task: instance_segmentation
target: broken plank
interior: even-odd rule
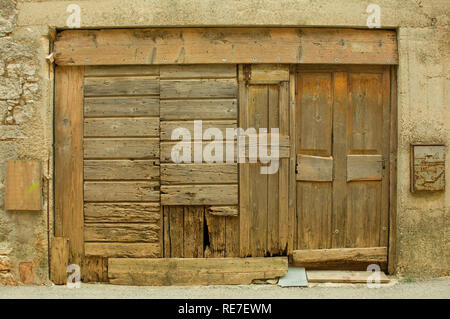
[[[216,216],[221,216],[225,217],[232,216],[230,217],[238,216],[238,207],[236,206],[212,206],[208,208],[208,214]]]
[[[210,214],[206,214],[206,226],[208,233],[209,245],[205,249],[205,257],[224,257],[225,255],[225,221],[226,217],[216,216]]]
[[[161,204],[164,205],[238,205],[238,186],[233,184],[228,185],[181,185],[173,186],[161,185]]]
[[[178,285],[251,284],[254,279],[271,279],[280,277],[287,273],[288,267],[287,257],[275,257],[273,258],[161,258],[157,259],[139,258],[132,259],[126,258],[110,258],[108,266],[108,275],[110,283],[122,285],[153,285],[157,286]]]
[[[184,206],[184,216],[183,239],[183,257],[188,258],[199,258],[203,257],[204,237],[204,206]]]

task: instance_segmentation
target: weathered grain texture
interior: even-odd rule
[[[51,242],[50,255],[50,279],[54,284],[58,285],[62,285],[66,284],[67,279],[68,275],[67,272],[67,268],[69,264],[69,256],[70,252],[69,241],[67,238],[61,237],[54,237]]]
[[[275,173],[267,175],[267,250],[271,256],[274,255],[281,255],[282,253],[279,244],[279,205],[280,203],[279,198],[280,194],[279,160],[277,157],[272,160],[277,161],[278,169]],[[279,104],[280,102],[279,85],[272,85],[268,87],[268,123],[267,128],[280,128],[280,116],[279,112],[280,107]],[[272,72],[273,79],[277,79],[278,73]],[[270,139],[266,140],[270,145]],[[270,146],[266,148],[270,151]],[[289,141],[285,144],[289,145]]]
[[[188,130],[192,139],[197,140],[199,139],[194,134],[194,121],[191,120],[187,121],[160,121],[160,139],[163,141],[167,141],[172,140],[172,134],[175,129],[180,128],[184,128]],[[201,139],[203,139],[204,133],[207,129],[212,128],[216,128],[220,130],[224,139],[226,138],[227,131],[226,133],[227,128],[235,130],[237,127],[237,120],[202,120],[202,126]],[[173,140],[181,140],[183,137],[174,135]],[[184,118],[188,114],[180,114],[180,118],[182,115]],[[209,112],[210,110],[208,109],[203,112]],[[234,130],[233,133],[234,136]]]
[[[228,64],[216,64],[212,65],[204,64],[198,64],[196,65],[169,65],[160,67],[160,77],[165,79],[167,78],[169,79],[173,78],[178,79],[187,78],[191,79],[194,78],[198,78],[202,79],[207,78],[211,79],[216,78],[236,78],[236,66]]]
[[[237,113],[237,99],[204,99],[199,100],[160,100],[160,112],[161,120],[201,120],[224,119],[232,120],[236,119]]]
[[[112,66],[87,66],[85,69],[85,77],[94,77],[117,76],[130,76],[137,75],[141,76],[145,75],[149,76],[153,75],[154,76],[158,76],[160,72],[160,66],[146,66],[138,65],[134,66],[122,65],[116,65]]]
[[[369,278],[373,273],[365,271],[341,271],[325,270],[321,271],[317,270],[307,270],[307,276],[308,282],[315,283],[367,283]],[[389,283],[389,278],[382,272],[380,272],[379,283]]]
[[[307,269],[318,269],[337,270],[341,269],[352,270],[366,270],[368,265],[373,264],[380,265],[381,269],[385,269],[387,258],[387,247],[369,247],[367,248],[344,248],[324,249],[302,250],[293,250],[292,265],[300,267],[304,267]]]
[[[159,160],[84,160],[84,181],[93,180],[150,180],[154,181],[159,180],[159,173],[160,169],[159,164]]]
[[[161,164],[161,185],[188,184],[222,184],[237,183],[238,173],[237,164]]]
[[[296,233],[297,215],[297,200],[296,196],[297,194],[296,187],[297,189],[296,172],[296,157],[297,153],[296,144],[296,116],[297,102],[296,98],[297,78],[295,71],[295,67],[291,65],[289,88],[289,125],[290,145],[289,168],[289,200],[288,204],[289,214],[288,221],[289,219],[288,228],[288,246],[287,253],[290,255],[296,245],[297,239]]]
[[[159,137],[159,118],[88,118],[84,120],[84,136],[87,137]]]
[[[156,77],[92,77],[90,78],[85,78],[84,91],[85,96],[110,96],[133,95],[159,95],[159,79]]]
[[[314,156],[298,154],[297,157],[297,172],[296,177],[298,181],[328,182],[333,180],[333,157],[329,156],[330,157]]]
[[[55,72],[55,168],[54,172],[55,178],[54,188],[55,192],[55,236],[68,238],[70,242],[70,255],[69,262],[81,265],[84,245],[83,240],[83,71],[83,67],[61,67],[57,66]]]
[[[383,167],[383,162],[382,155],[347,155],[347,181],[368,180],[381,180]]]
[[[206,225],[208,233],[209,245],[205,249],[205,257],[225,257],[225,245],[226,247],[225,241],[226,237],[225,228],[225,223],[226,217],[216,216],[208,214],[205,215],[206,219]]]
[[[231,217],[238,216],[239,214],[238,207],[236,206],[209,206],[207,212],[208,210],[208,214],[215,216],[222,216],[226,217],[230,216]]]
[[[277,222],[278,224],[278,238],[279,242],[278,245],[280,252],[287,252],[289,239],[289,203],[289,158],[284,158],[279,160],[278,183],[279,200],[278,205],[279,217]],[[289,82],[282,82],[280,85],[279,104],[279,121],[280,135],[289,136],[289,106]],[[289,67],[287,70],[287,81],[289,80]],[[289,141],[289,150],[292,144]]]
[[[84,113],[85,117],[97,117],[120,116],[127,116],[131,117],[136,116],[159,116],[159,97],[88,97],[84,99]]]
[[[238,216],[227,216],[225,219],[225,257],[239,257],[240,253],[240,249],[239,240],[240,240],[239,231],[240,222]],[[208,213],[212,216],[214,214]],[[237,209],[236,212],[237,214]]]
[[[169,28],[154,29],[67,30],[58,33],[55,43],[55,60],[58,65],[102,65],[125,64],[197,64],[216,63],[220,64],[257,63],[316,63],[339,64],[398,64],[396,32],[388,30],[368,30],[321,28]]]
[[[204,213],[205,209],[204,206],[184,206],[184,216],[183,239],[183,244],[184,248],[182,257],[189,258],[199,258],[203,257],[204,251],[203,252],[204,244]]]
[[[84,283],[91,282],[108,282],[108,269],[107,271],[108,263],[108,259],[103,256],[85,256],[83,263],[81,278]]]
[[[101,256],[107,258],[116,257],[143,258],[156,258],[160,257],[160,245],[157,243],[97,243],[89,242],[85,244],[85,256]]]
[[[332,239],[332,248],[345,247],[345,232],[341,230],[345,229],[347,209],[347,139],[342,137],[346,135],[347,125],[348,86],[347,85],[347,73],[343,72],[335,72],[333,79],[334,82],[333,97],[333,170],[334,174],[332,195],[333,197],[333,211],[332,228],[333,232]]]
[[[174,98],[178,99],[183,98],[235,98],[237,95],[237,83],[235,79],[191,79],[187,80],[160,80],[160,95],[161,99],[165,99]]]
[[[25,160],[27,161],[16,161],[7,161],[6,165],[5,210],[20,211],[38,211],[42,209],[42,184],[41,163],[38,161]]]
[[[289,81],[289,65],[284,65],[270,64],[266,65],[262,64],[256,64],[251,66],[251,71],[250,76],[249,83],[254,84],[276,84],[283,81]]]
[[[129,182],[85,182],[84,187],[84,200],[87,201],[99,202],[116,201],[118,202],[123,201],[152,201],[156,202],[159,201],[159,182],[150,182],[144,181]]]
[[[301,161],[305,158],[324,162],[327,166],[325,180],[330,180],[332,164],[331,156],[332,148],[332,74],[328,72],[308,72],[298,72],[297,83],[297,105],[295,117],[296,127],[296,152],[300,155],[317,156],[315,157],[300,157]],[[319,180],[321,176],[313,170],[309,171],[315,175],[310,181],[298,181],[296,198],[297,206],[297,240],[296,249],[309,249],[330,248],[332,240],[331,222],[332,218],[332,183]],[[297,169],[298,173],[302,174],[302,162]],[[306,167],[312,167],[311,163]],[[320,158],[327,157],[327,159]]]
[[[165,229],[164,234],[164,241],[165,249],[164,256],[176,258],[177,257],[183,257],[184,253],[184,238],[183,234],[184,230],[184,206],[164,206],[164,225]]]
[[[240,257],[246,257],[250,255],[250,224],[251,220],[250,211],[250,199],[248,190],[250,186],[250,169],[248,163],[241,163],[239,166],[239,185],[240,189],[239,194],[239,211],[240,215],[239,219],[240,253]],[[245,130],[249,127],[248,110],[248,90],[244,78],[244,67],[239,64],[239,100],[240,104],[239,109],[239,126]]]
[[[88,242],[147,242],[154,243],[159,241],[159,226],[154,224],[134,223],[91,223],[85,224],[84,231],[85,241]]]
[[[175,186],[161,185],[161,204],[164,205],[238,205],[238,185],[228,184],[230,185],[177,185]]]
[[[108,276],[111,284],[128,285],[153,285],[157,286],[178,285],[197,285],[232,284],[251,284],[253,280],[260,279],[270,279],[283,276],[288,271],[288,262],[286,257],[276,257],[272,258],[165,258],[155,259],[141,258],[137,259],[119,258],[110,258],[108,265]]]
[[[159,203],[84,203],[84,215],[85,223],[99,223],[103,222],[108,223],[158,223],[160,219],[160,207]]]
[[[84,140],[84,159],[107,158],[127,158],[140,159],[159,158],[159,138],[140,138],[136,139],[130,138],[113,138],[109,139],[99,138],[90,138]]]

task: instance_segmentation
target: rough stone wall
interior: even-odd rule
[[[238,26],[309,26],[366,28],[367,5],[376,2],[381,8],[382,28],[397,28],[400,60],[398,71],[398,125],[397,252],[398,274],[416,277],[445,276],[450,274],[450,114],[448,96],[450,89],[450,45],[449,40],[450,4],[449,0],[284,0],[170,0],[164,1],[154,0],[0,0],[0,284],[20,284],[19,263],[33,262],[34,283],[48,283],[48,232],[52,232],[52,186],[53,84],[52,73],[45,59],[49,52],[49,40],[50,28],[66,28],[67,4],[78,3],[82,11],[81,28],[127,27]],[[44,185],[44,210],[38,213],[4,212],[4,195],[5,161],[10,159],[36,159],[41,161],[46,179]],[[409,146],[411,142],[442,142],[446,143],[446,191],[434,194],[412,194],[409,190]]]
[[[26,159],[36,159],[42,162],[45,176],[48,168],[49,146],[45,141],[46,126],[52,125],[44,120],[47,110],[43,108],[42,99],[43,93],[48,100],[49,95],[45,88],[48,81],[48,76],[42,64],[43,49],[46,41],[32,28],[16,28],[18,10],[16,0],[0,0],[0,285],[5,284],[12,285],[21,284],[19,269],[19,264],[25,262],[32,262],[34,283],[39,284],[48,281],[48,263],[47,208],[40,212],[8,212],[4,211],[5,181],[5,164],[7,160]],[[45,206],[48,200],[48,183],[44,182]]]

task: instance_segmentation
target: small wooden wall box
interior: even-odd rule
[[[411,192],[426,191],[443,191],[445,188],[445,144],[417,143],[413,143],[411,146]]]
[[[39,161],[31,160],[15,160],[6,162],[6,192],[5,209],[9,211],[40,211],[42,208],[42,185],[41,164]]]

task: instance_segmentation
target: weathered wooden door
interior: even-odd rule
[[[297,184],[297,227],[295,249],[303,250],[308,249],[382,247],[388,246],[389,174],[390,81],[389,67],[307,67],[298,67],[296,80],[297,100],[295,121],[296,125],[295,139],[297,158],[296,174]]]

